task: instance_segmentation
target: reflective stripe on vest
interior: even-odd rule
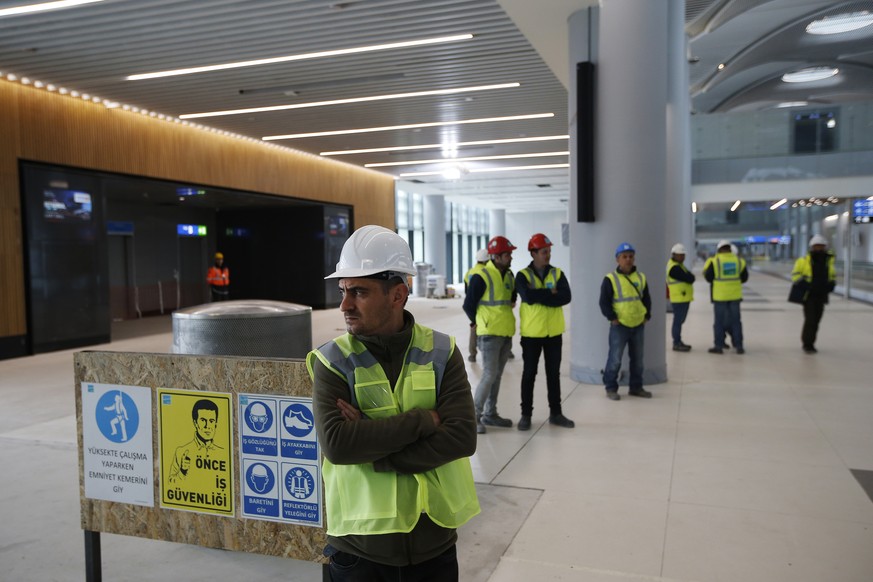
[[[459,459],[420,474],[399,474],[395,472],[376,472],[372,463],[349,465],[334,465],[325,457],[322,462],[328,535],[335,536],[398,533],[407,533],[415,527],[422,513],[442,527],[457,528],[480,512],[469,458]],[[434,409],[445,369],[454,347],[453,338],[416,324],[396,388],[392,389],[383,369],[362,343],[348,333],[307,354],[307,367],[311,377],[315,358],[322,361],[330,370],[348,382],[351,399],[368,419],[386,418],[411,409]]]
[[[635,271],[629,275],[625,275],[614,272],[607,274],[612,284],[613,290],[613,306],[620,324],[629,327],[637,327],[645,321],[646,309],[642,301],[642,294],[646,284],[645,275],[638,271]]]
[[[535,303],[522,302],[519,309],[521,336],[537,338],[554,337],[562,334],[565,329],[565,321],[562,307],[556,307]],[[556,288],[561,275],[561,270],[552,266],[542,281],[531,268],[527,267],[520,272],[527,279],[529,286],[535,289],[549,289]]]
[[[487,287],[477,306],[476,317],[477,334],[510,337],[515,334],[515,318],[511,304],[512,293],[514,289],[514,280],[509,270],[503,275],[490,260],[480,274]]]
[[[670,303],[681,303],[693,301],[693,286],[692,284],[677,280],[671,277],[670,274],[674,266],[678,266],[687,273],[688,271],[684,264],[670,259],[667,265],[667,273],[666,273],[669,296]]]
[[[713,272],[714,278],[712,284],[712,300],[718,302],[733,301],[742,300],[742,288],[741,273],[745,265],[744,260],[739,258],[732,253],[717,253],[712,259]]]

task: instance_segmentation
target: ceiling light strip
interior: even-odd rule
[[[556,135],[554,136],[542,136],[488,140],[483,140],[466,142],[429,144],[409,146],[398,146],[378,148],[372,148],[352,150],[345,150],[321,152],[320,155],[325,156],[334,156],[373,153],[435,149],[442,149],[448,147],[456,148],[473,146],[494,145],[560,140],[568,140],[570,135]]]
[[[366,102],[439,95],[445,95],[519,87],[519,82],[455,88],[372,96],[332,100],[316,102],[292,104],[209,112],[186,114],[179,115],[180,119],[188,119],[235,115],[307,108]]]
[[[467,173],[504,172],[515,171],[549,169],[569,168],[570,164],[546,164],[544,165],[518,166],[512,167],[484,168],[467,170]],[[439,175],[443,175],[443,171],[432,171],[428,172],[419,172],[401,173],[398,177],[418,177]]]
[[[547,118],[554,117],[554,113],[535,114],[501,117],[486,118],[441,122],[432,122],[392,126],[388,126],[319,132],[265,136],[261,138],[266,141],[345,135],[419,128],[452,126],[458,125],[512,121]]]
[[[19,15],[67,8],[85,4],[100,2],[105,0],[61,0],[57,1],[41,3],[0,9],[0,17],[14,16]]]
[[[460,158],[420,160],[374,163],[366,164],[363,166],[369,168],[382,167],[401,166],[445,163],[454,164],[471,161],[484,161],[506,159],[513,159],[539,157],[562,156],[568,156],[570,151],[557,151],[555,152],[547,152],[482,156]]]
[[[200,73],[213,71],[256,66],[294,61],[306,60],[344,55],[412,47],[452,42],[473,39],[473,34],[456,35],[390,43],[324,51],[229,63],[138,74],[127,76],[126,80],[132,81]]]

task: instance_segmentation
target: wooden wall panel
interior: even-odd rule
[[[256,141],[250,141],[122,110],[0,80],[0,337],[25,334],[24,289],[19,190],[17,164],[20,159],[211,186],[243,190],[353,206],[355,225],[374,224],[394,228],[394,179],[385,174]]]

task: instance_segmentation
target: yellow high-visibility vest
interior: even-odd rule
[[[670,276],[670,272],[674,266],[679,266],[683,271],[689,272],[683,263],[679,263],[671,258],[667,264],[667,280],[669,299],[670,303],[683,303],[693,301],[693,285],[689,283],[677,280]]]
[[[399,474],[395,472],[376,472],[372,463],[337,466],[324,457],[322,465],[328,535],[335,536],[400,533],[408,533],[414,528],[423,512],[438,525],[448,528],[458,528],[480,512],[469,458],[461,458],[423,473],[413,474]],[[312,378],[315,358],[349,384],[351,401],[366,417],[374,419],[389,417],[413,409],[434,409],[443,375],[454,346],[453,338],[416,324],[397,384],[393,391],[382,367],[364,345],[348,333],[307,354],[307,367]]]
[[[485,335],[512,337],[515,333],[515,318],[511,303],[514,281],[511,271],[507,270],[505,274],[501,274],[493,262],[488,261],[480,274],[486,285],[485,291],[477,306],[476,317],[477,334],[480,336]]]
[[[746,265],[745,260],[731,253],[718,253],[708,259],[707,264],[712,264],[714,277],[712,284],[712,300],[718,302],[742,300],[742,287],[741,274]]]
[[[565,329],[565,320],[562,308],[538,304],[530,304],[522,301],[519,309],[520,321],[520,336],[537,338],[554,337],[562,334]],[[531,268],[527,267],[520,272],[528,281],[529,286],[536,289],[556,288],[562,272],[559,268],[550,267],[544,280],[540,280]]]
[[[642,295],[646,285],[646,276],[639,271],[635,271],[628,275],[614,271],[605,275],[612,282],[613,294],[613,307],[617,315],[619,323],[627,327],[637,327],[645,321],[646,308],[642,301]]]

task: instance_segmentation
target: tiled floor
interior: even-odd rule
[[[799,340],[801,309],[785,302],[787,283],[753,271],[743,309],[747,354],[711,355],[711,313],[705,285],[699,285],[683,338],[695,348],[689,353],[667,352],[669,382],[651,387],[655,398],[607,401],[601,387],[574,383],[568,378],[570,341],[565,341],[563,389],[565,414],[577,423],[572,431],[544,424],[546,406],[543,373],[538,378],[532,431],[493,428],[480,438],[473,464],[484,513],[460,531],[461,580],[483,582],[660,580],[770,582],[873,581],[873,502],[861,485],[873,470],[873,307],[835,297],[825,312],[816,356],[802,353]],[[3,510],[0,525],[0,581],[83,580],[83,543],[79,522],[71,355],[70,351],[0,362],[0,496]],[[318,580],[318,569],[297,562],[117,536],[103,536],[105,580],[164,580],[183,571],[185,580]],[[171,339],[167,317],[118,326],[113,344],[98,348],[125,351],[169,351]],[[465,347],[467,328],[458,300],[412,299],[409,307],[420,321],[456,335]],[[507,365],[500,398],[500,412],[517,420],[521,349],[515,345],[516,359]],[[319,344],[343,331],[337,310],[313,313],[314,343]],[[467,364],[473,386],[478,380],[479,364]]]

